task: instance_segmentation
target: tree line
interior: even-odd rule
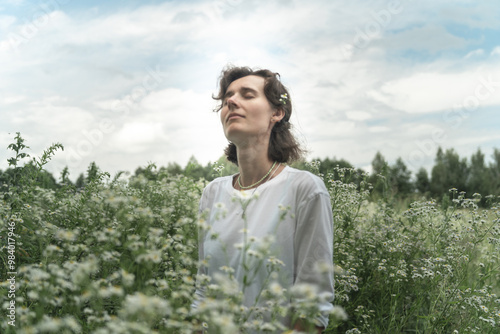
[[[390,165],[380,152],[376,153],[371,163],[372,171],[368,176],[362,169],[357,169],[345,159],[330,158],[314,159],[315,163],[303,161],[293,163],[292,167],[307,170],[313,169],[327,177],[337,178],[336,167],[353,169],[357,171],[354,181],[359,184],[363,178],[372,185],[372,198],[377,198],[381,196],[390,196],[401,198],[425,197],[440,200],[444,197],[448,197],[449,189],[454,188],[459,192],[465,192],[469,198],[476,193],[482,195],[481,204],[486,204],[488,195],[500,196],[500,150],[495,148],[490,163],[486,162],[484,153],[479,149],[469,158],[462,157],[452,148],[444,150],[439,147],[436,154],[434,165],[429,173],[423,166],[413,176],[401,157]],[[154,165],[136,168],[134,176],[142,175],[150,179],[157,179],[167,175],[183,175],[197,179],[203,179],[210,181],[219,176],[235,174],[238,170],[236,166],[228,161],[222,156],[215,163],[210,162],[203,166],[197,161],[195,157],[191,157],[185,167],[173,162],[158,168]],[[70,172],[68,167],[64,168],[57,180],[50,172],[43,170],[37,174],[37,182],[40,187],[54,189],[64,186],[74,187],[76,190],[81,189],[100,174],[100,169],[93,161],[85,173],[81,173],[74,183],[69,178]],[[0,191],[7,191],[8,186],[16,176],[16,168],[9,168],[4,171],[0,170]],[[30,162],[25,168],[30,168]]]
[[[413,177],[402,159],[398,158],[393,165],[389,165],[378,151],[372,162],[372,173],[369,178],[374,186],[374,193],[382,193],[384,185],[376,180],[377,175],[383,176],[387,181],[385,185],[392,194],[405,197],[415,194],[439,200],[444,196],[448,198],[449,189],[456,189],[456,193],[465,192],[468,198],[476,194],[481,194],[481,204],[485,204],[489,195],[500,196],[500,150],[495,148],[493,152],[491,161],[487,163],[483,152],[479,149],[468,158],[460,156],[453,148],[443,150],[440,146],[436,153],[434,165],[429,173],[425,168],[420,168]]]

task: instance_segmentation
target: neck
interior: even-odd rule
[[[264,150],[263,145],[251,146],[249,145],[244,147],[237,147],[237,152],[238,164],[240,175],[240,183],[244,186],[249,186],[261,180],[263,176],[267,174],[274,162],[269,159],[268,154],[268,146],[266,145]]]

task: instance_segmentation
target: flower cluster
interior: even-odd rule
[[[284,105],[286,105],[287,104],[288,96],[285,92],[284,94],[281,94],[280,97],[279,102],[283,104]]]
[[[26,254],[17,257],[18,273],[16,303],[16,321],[23,325],[16,329],[16,333],[47,332],[73,333],[164,332],[189,332],[195,325],[186,319],[194,288],[197,253],[196,234],[197,203],[202,185],[184,177],[165,177],[158,181],[150,181],[138,176],[127,181],[108,185],[104,182],[95,183],[77,194],[68,188],[64,193],[38,188],[29,190],[35,195],[33,200],[19,212],[13,212],[5,199],[0,200],[0,231],[2,236],[8,220],[17,219],[19,246]],[[0,305],[4,306],[8,298],[0,287]],[[5,321],[0,326],[0,333],[10,333]],[[0,282],[2,288],[9,282]]]
[[[336,300],[345,310],[349,316],[347,322],[331,333],[357,333],[414,331],[421,332],[495,332],[500,322],[498,298],[500,291],[500,272],[498,264],[500,259],[498,208],[479,209],[477,205],[478,195],[469,200],[462,192],[449,208],[440,207],[435,200],[415,201],[402,211],[388,201],[368,202],[370,185],[363,183],[363,176],[353,177],[355,170],[338,168],[325,177],[331,196],[335,225],[334,260],[339,269],[335,277]]]

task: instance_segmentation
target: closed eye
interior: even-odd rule
[[[241,87],[239,91],[240,95],[241,96],[245,99],[251,99],[256,97],[257,93],[258,92],[254,89],[249,87]],[[222,105],[225,106],[227,105],[227,100],[232,96],[236,93],[235,92],[231,90],[232,91],[227,91],[223,99]]]

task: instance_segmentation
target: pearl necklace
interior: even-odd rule
[[[244,187],[240,182],[241,172],[237,179],[237,182],[240,188],[244,190],[245,189],[249,189],[257,185],[263,181],[268,176],[275,166],[276,165],[276,161],[275,161],[267,173],[260,180],[253,184],[249,186]]]

